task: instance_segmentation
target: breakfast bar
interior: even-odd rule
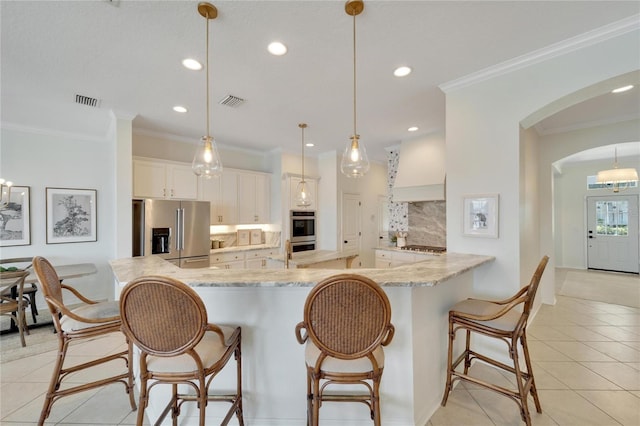
[[[110,264],[114,274],[116,299],[125,283],[143,275],[165,275],[181,280],[195,289],[204,301],[211,322],[221,324],[237,324],[242,326],[244,414],[247,425],[289,426],[306,424],[306,382],[303,346],[299,345],[294,336],[295,325],[302,320],[304,302],[311,287],[323,279],[346,271],[339,269],[291,269],[233,270],[209,268],[183,269],[155,256],[112,260]],[[493,261],[494,257],[468,254],[449,253],[445,255],[431,257],[424,261],[387,269],[354,269],[347,271],[368,277],[380,284],[388,295],[392,309],[392,322],[397,330],[393,340],[385,349],[385,371],[381,386],[381,405],[383,424],[397,426],[423,426],[439,406],[445,380],[447,337],[447,313],[451,305],[472,295],[474,271]],[[362,404],[326,404],[322,408],[322,424],[347,426],[364,424],[368,417],[368,408]],[[147,411],[152,423],[162,410],[168,396],[161,388],[154,388]],[[219,422],[225,407],[210,403],[206,410],[212,424]],[[216,380],[221,389],[231,388],[234,382],[233,371],[224,372]],[[196,409],[188,404],[182,408],[187,424],[197,424]]]

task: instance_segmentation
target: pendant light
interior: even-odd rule
[[[341,163],[341,172],[348,177],[358,178],[364,176],[369,169],[369,162],[364,145],[359,140],[359,136],[356,129],[356,38],[356,16],[360,14],[364,8],[364,4],[362,0],[348,0],[345,5],[345,10],[347,14],[353,17],[353,133],[344,151]]]
[[[311,204],[311,195],[307,184],[305,180],[304,171],[304,148],[305,144],[304,139],[304,131],[307,126],[305,123],[301,123],[297,126],[301,129],[302,135],[302,139],[301,172],[301,180],[298,184],[296,188],[296,194],[295,199],[297,207],[309,207]]]
[[[206,80],[206,136],[202,137],[195,154],[192,165],[193,172],[198,176],[202,176],[208,179],[222,174],[222,163],[214,139],[210,134],[209,121],[210,114],[209,95],[209,20],[215,19],[218,13],[216,7],[209,3],[203,2],[198,4],[198,13],[206,19],[206,60],[205,64]]]
[[[638,174],[636,168],[626,168],[622,169],[618,168],[617,157],[617,147],[615,148],[614,167],[615,168],[598,172],[596,182],[612,188],[614,193],[617,193],[621,190],[629,189],[629,184],[638,181]]]

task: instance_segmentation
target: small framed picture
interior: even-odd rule
[[[262,244],[262,230],[260,229],[251,229],[250,232],[250,244],[253,245],[257,245]]]
[[[87,189],[52,188],[46,187],[46,227],[47,231],[46,244],[86,242],[97,241],[97,190]]]
[[[7,246],[30,245],[30,187],[26,186],[9,186],[3,185],[0,208],[0,246]]]
[[[499,219],[498,215],[499,209],[499,194],[481,194],[479,195],[469,195],[463,197],[463,235],[468,236],[475,237],[498,238]]]
[[[246,229],[244,230],[238,230],[237,233],[237,245],[240,246],[245,246],[250,244],[250,230]]]

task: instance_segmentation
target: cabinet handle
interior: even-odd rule
[[[173,196],[174,198],[174,192],[173,187],[170,192],[172,198]]]
[[[166,197],[166,188],[163,188],[163,197]]]

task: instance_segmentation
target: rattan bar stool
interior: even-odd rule
[[[319,425],[319,409],[323,402],[360,402],[369,406],[371,418],[376,426],[381,426],[379,389],[384,367],[384,354],[382,346],[386,346],[391,342],[395,330],[391,322],[391,309],[389,301],[383,289],[376,283],[365,277],[354,274],[340,274],[323,280],[312,289],[306,300],[304,308],[304,320],[296,325],[295,334],[299,344],[305,344],[305,358],[307,373],[307,423],[311,426]],[[343,384],[352,385],[362,385],[367,393],[342,392],[333,390]]]
[[[449,337],[447,379],[442,404],[445,406],[455,380],[462,380],[474,383],[508,397],[518,404],[522,420],[529,426],[532,424],[526,397],[531,393],[538,413],[542,412],[537,392],[526,339],[526,326],[536,293],[543,273],[549,260],[549,256],[544,256],[539,263],[528,285],[523,287],[512,297],[499,301],[490,301],[474,299],[468,299],[454,305],[449,312]],[[515,375],[517,390],[508,389],[468,375],[471,362],[474,358]],[[513,362],[513,367],[478,353],[470,348],[472,333],[478,333],[485,336],[502,340],[507,344],[510,358]],[[466,329],[466,344],[464,352],[454,361],[453,356],[453,347],[456,331]],[[526,371],[521,371],[518,349],[518,341],[522,345]],[[456,367],[464,361],[464,372],[456,371]],[[513,308],[523,304],[522,313]]]
[[[23,290],[23,298],[27,301],[30,306],[33,322],[36,323],[38,312],[36,304],[36,299],[37,287],[34,283],[29,284],[25,283]],[[27,271],[32,267],[32,257],[23,257],[21,258],[16,258],[0,259],[0,265],[4,264],[5,265],[16,266],[21,269]],[[12,294],[11,288],[5,288],[0,294],[4,297]]]
[[[133,377],[131,368],[131,344],[127,350],[94,359],[90,361],[65,367],[66,355],[72,343],[86,341],[112,333],[121,333],[121,323],[118,302],[96,302],[86,298],[74,288],[61,283],[55,270],[47,259],[37,256],[33,258],[33,267],[43,292],[44,298],[49,308],[58,338],[58,349],[54,369],[38,424],[42,426],[50,413],[53,404],[60,398],[113,383],[121,383],[125,385],[125,389],[129,396],[131,408],[136,409],[135,399],[133,395]],[[127,367],[127,372],[91,382],[68,387],[63,387],[64,380],[73,373],[90,368],[98,368],[109,362],[119,359],[124,360]],[[69,291],[85,304],[71,309],[65,305],[63,298],[63,290]]]
[[[25,316],[25,310],[28,303],[23,294],[25,277],[29,275],[28,271],[21,270],[21,271],[0,272],[0,315],[9,316],[13,321],[17,327],[19,334],[22,347],[26,346],[24,334],[29,334]],[[15,292],[15,298],[11,295]]]
[[[205,409],[208,401],[227,401],[231,406],[221,424],[226,425],[236,415],[239,425],[243,426],[241,352],[241,328],[208,323],[207,313],[204,304],[197,293],[189,286],[175,279],[159,276],[143,276],[132,281],[123,288],[120,300],[123,330],[140,353],[140,392],[137,425],[143,424],[145,410],[148,405],[150,391],[158,384],[171,384],[173,396],[155,424],[160,424],[170,411],[175,426],[183,403],[189,401],[197,402],[199,409],[199,425],[205,426]],[[210,393],[210,389],[216,375],[223,370],[233,355],[236,361],[236,392],[231,394]],[[194,390],[195,394],[177,392],[179,383]]]

